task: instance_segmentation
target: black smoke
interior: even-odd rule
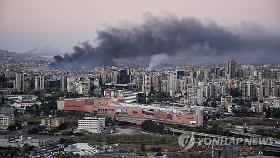
[[[205,23],[193,18],[178,18],[173,16],[164,18],[151,16],[146,17],[143,23],[139,25],[128,26],[124,27],[110,27],[102,31],[97,32],[97,46],[93,46],[88,42],[84,42],[79,46],[74,46],[74,52],[70,54],[65,54],[64,57],[58,55],[54,57],[55,62],[51,63],[51,67],[58,68],[80,68],[83,66],[96,66],[105,65],[109,66],[114,65],[134,65],[155,67],[164,65],[187,64],[209,64],[220,63],[229,58],[233,57],[242,62],[259,63],[280,63],[280,36],[267,33],[263,30],[246,27],[242,30],[234,31],[228,28],[219,25],[213,22]]]

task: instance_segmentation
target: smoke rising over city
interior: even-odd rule
[[[118,66],[148,66],[151,68],[170,65],[177,65],[210,64],[221,63],[226,59],[234,57],[240,62],[259,63],[273,63],[280,62],[279,54],[280,46],[280,35],[270,34],[261,29],[255,29],[255,27],[248,26],[238,30],[234,30],[221,26],[214,22],[205,23],[193,18],[179,18],[174,16],[162,17],[156,17],[152,15],[146,15],[142,24],[136,25],[129,25],[125,27],[110,27],[98,32],[95,40],[97,44],[93,45],[89,42],[85,42],[80,45],[73,48],[73,53],[62,56],[58,55],[54,57],[55,61],[50,66],[56,68],[80,68],[83,66],[96,66],[105,65],[109,66],[113,65]]]

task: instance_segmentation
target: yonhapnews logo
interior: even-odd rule
[[[181,134],[178,139],[178,144],[182,149],[187,150],[193,148],[194,144],[195,146],[195,141],[196,141],[194,137],[194,134],[192,133],[188,133],[184,134]]]
[[[245,145],[249,146],[266,145],[273,145],[274,143],[272,138],[256,137],[258,138],[244,138],[226,137],[208,138],[195,138],[194,133],[184,133],[186,134],[181,134],[178,139],[178,145],[184,150],[188,150],[192,148],[196,145],[196,146],[200,146],[204,145],[207,146],[220,145],[218,146],[227,145]]]

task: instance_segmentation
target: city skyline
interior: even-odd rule
[[[108,157],[108,153],[102,154],[110,150],[110,154],[130,154],[135,155],[140,151],[152,155],[160,153],[169,157],[185,157],[189,152],[182,141],[186,132],[195,132],[195,138],[203,136],[206,141],[215,138],[221,138],[233,140],[247,139],[253,140],[258,138],[269,139],[270,143],[249,144],[236,144],[228,151],[223,154],[235,152],[234,158],[240,156],[245,157],[249,155],[260,155],[259,150],[263,152],[262,156],[279,155],[280,92],[280,64],[253,65],[240,63],[234,59],[224,60],[222,65],[200,66],[179,66],[160,69],[149,69],[145,67],[128,67],[100,66],[91,68],[73,69],[48,69],[50,59],[36,56],[27,56],[0,50],[0,128],[2,132],[1,139],[1,155],[14,155],[18,157],[24,154],[31,158],[37,157],[76,156],[101,154],[102,157]],[[206,142],[203,148],[191,145],[198,157],[214,157],[221,154],[219,149]],[[147,136],[152,136],[152,139],[148,138],[149,148],[143,150],[143,143],[147,144]],[[129,144],[119,139],[120,135],[129,140]],[[18,151],[6,153],[11,146]],[[231,147],[226,143],[220,143],[222,148]],[[172,140],[162,142],[157,138]],[[151,148],[163,146],[156,151]],[[22,150],[29,146],[30,150]],[[51,139],[53,143],[46,143]],[[127,151],[120,150],[120,146]],[[110,138],[115,142],[106,140]],[[98,140],[96,136],[103,138]],[[58,144],[64,144],[61,148]],[[84,140],[85,136],[88,140]]]
[[[133,157],[146,158],[150,157],[183,158],[223,158],[280,157],[280,18],[280,0],[142,0],[0,0],[0,157],[52,158],[93,157]]]

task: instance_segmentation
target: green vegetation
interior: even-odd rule
[[[50,129],[45,128],[47,127],[40,126],[36,126],[32,128],[28,129],[27,133],[30,134],[37,134],[41,132],[48,132],[45,134],[49,134],[52,135],[56,133],[61,131],[62,130],[66,129],[67,127],[68,126],[64,123],[62,123],[59,127],[55,127]]]
[[[6,104],[4,96],[1,96],[1,92],[0,95],[0,107],[7,105]]]
[[[266,119],[267,118],[272,118],[270,117],[276,118],[280,118],[280,108],[276,108],[264,107],[264,111]]]
[[[116,119],[109,116],[106,116],[105,119],[106,126],[114,126],[116,123]]]
[[[36,149],[34,146],[30,146],[26,144],[24,144],[23,147],[0,147],[0,157],[7,158],[24,157],[28,157],[30,153]]]
[[[54,157],[57,158],[72,158],[76,155],[74,155],[70,153],[65,154],[67,153],[59,153],[59,154]]]
[[[8,126],[8,130],[11,131],[16,130],[22,128],[21,124],[18,122],[14,122],[16,123]]]
[[[67,128],[67,124],[63,123],[61,123],[59,127],[55,127],[50,130],[49,129],[49,134],[52,135],[55,133],[60,132],[62,130],[68,129]]]
[[[88,115],[92,115],[91,114],[87,112],[75,111],[57,111],[56,114],[57,117],[64,117],[64,123],[68,125],[68,127],[78,126],[77,125],[78,120],[83,118],[84,117]]]
[[[241,106],[243,107],[241,107],[237,109],[233,108],[232,111],[236,117],[249,117],[254,115],[254,112],[249,109],[249,107]]]
[[[133,144],[138,144],[153,145],[164,144],[168,144],[172,143],[177,142],[176,138],[173,137],[169,135],[165,135],[147,134],[120,134],[116,135],[98,134],[90,134],[92,135],[87,135],[79,137],[78,136],[75,140],[76,142],[93,143],[91,144],[101,143],[110,143]]]
[[[253,125],[262,125],[267,126],[265,125],[276,126],[276,128],[279,124],[280,123],[280,119],[275,119],[277,118],[271,119],[262,118],[252,117],[244,117],[240,118],[236,117],[232,117],[232,118],[223,119],[219,120],[213,120],[208,122],[208,125],[218,124],[219,125],[223,125],[227,124],[234,125],[248,125],[246,126]]]
[[[87,114],[91,114],[90,113],[81,111],[57,111],[56,114],[57,117],[69,117],[82,118],[86,116]]]
[[[16,122],[20,122],[19,123],[26,121],[28,124],[29,125],[39,125],[41,123],[41,119],[45,117],[39,116],[32,117],[30,116],[19,116],[15,118]]]
[[[231,135],[227,129],[221,128],[223,127],[217,124],[213,123],[212,126],[188,126],[177,124],[165,124],[166,126],[171,128],[183,130],[188,131],[203,133],[211,134],[222,135],[231,136]]]
[[[155,102],[170,101],[174,99],[168,94],[170,93],[164,92],[157,92],[153,90],[152,89],[148,96],[148,100],[147,103]]]
[[[155,133],[162,133],[160,134],[166,133],[168,134],[172,132],[170,131],[165,131],[165,127],[170,128],[178,129],[188,131],[203,133],[211,134],[222,135],[231,136],[231,135],[228,129],[224,129],[219,123],[215,122],[211,122],[209,126],[189,126],[177,124],[173,124],[167,123],[158,122],[150,120],[147,120],[143,122],[141,126],[142,130],[145,131]]]
[[[145,155],[146,152],[150,152],[161,151],[165,150],[171,152],[177,151],[180,149],[179,148],[176,137],[169,135],[147,134],[141,133],[139,134],[90,134],[74,138],[75,143],[76,142],[80,142],[92,144],[118,144],[123,147],[129,151],[136,152],[139,154]]]
[[[241,97],[241,93],[238,88],[230,88],[229,91],[229,96],[230,94],[233,98],[240,97]]]
[[[34,104],[34,105],[26,107],[26,112],[31,114],[32,115],[36,116],[40,116],[41,112],[40,107],[38,104]]]
[[[110,158],[139,158],[139,155],[135,153],[131,152],[133,153],[121,153],[115,152],[117,153],[109,153],[103,154],[105,153],[96,154],[95,153],[94,158],[105,158],[103,157]]]
[[[63,97],[64,95],[64,93],[54,93],[49,96],[45,96],[41,98],[38,99],[40,99],[42,104],[41,105],[41,110],[43,114],[43,115],[47,116],[51,114],[54,114],[56,109],[57,109],[57,99],[58,101],[59,97]]]
[[[13,86],[13,84],[10,80],[9,82],[9,78],[5,77],[5,76],[3,73],[0,77],[0,88],[12,88]]]
[[[41,132],[45,130],[45,127],[41,126],[38,126],[28,129],[27,133],[30,134],[39,134],[37,133]]]
[[[256,134],[268,137],[279,138],[280,138],[280,130],[278,129],[260,129],[256,131]]]
[[[57,100],[62,97],[69,98],[77,98],[82,96],[82,95],[74,93],[66,92],[56,92],[48,93],[41,91],[31,91],[30,94],[35,95],[37,96],[39,101],[42,103],[40,106],[35,104],[35,105],[32,106],[27,108],[27,112],[31,114],[31,115],[38,116],[42,115],[46,116],[50,115],[54,115],[57,109]]]
[[[156,133],[160,133],[163,134],[165,130],[165,126],[164,123],[160,122],[156,122],[151,120],[147,120],[143,122],[141,126],[142,130],[144,131]]]
[[[59,140],[59,144],[62,144],[67,145],[75,143],[71,138],[62,138]]]

